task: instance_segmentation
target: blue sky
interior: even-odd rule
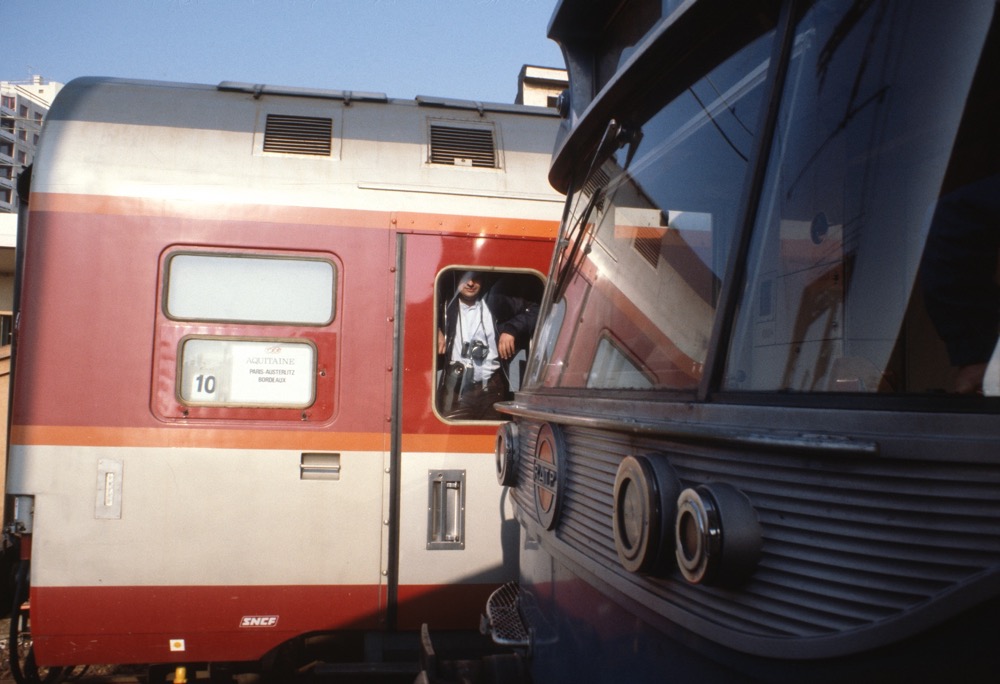
[[[9,37],[0,60],[0,80],[26,80],[36,73],[49,80],[67,82],[77,76],[111,76],[213,84],[227,80],[344,90],[384,92],[391,97],[410,98],[420,94],[497,102],[513,102],[517,91],[517,76],[522,64],[563,67],[560,48],[545,36],[557,0],[0,0],[0,17]]]

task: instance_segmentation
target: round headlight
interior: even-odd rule
[[[659,456],[626,456],[619,465],[614,486],[613,505],[613,531],[616,550],[623,566],[630,572],[654,573],[669,568],[672,560],[671,522],[674,518],[677,497],[680,490],[679,480],[665,459]]]
[[[722,585],[734,585],[746,580],[756,567],[761,552],[762,536],[758,518],[748,498],[734,487],[724,483],[713,483],[682,491],[678,499],[675,526],[675,546],[677,563],[682,574],[689,582]]]
[[[495,446],[495,457],[498,483],[503,486],[512,486],[516,484],[517,477],[518,432],[516,423],[510,422],[505,422],[497,430]]]

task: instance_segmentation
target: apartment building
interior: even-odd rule
[[[63,84],[46,80],[37,75],[26,81],[0,81],[0,213],[17,211],[16,181],[21,169],[31,163],[38,143],[43,119],[53,100]]]

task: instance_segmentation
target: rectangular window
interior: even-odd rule
[[[293,408],[304,408],[312,404],[315,396],[316,350],[312,344],[304,342],[191,338],[182,343],[180,389],[181,399],[186,403],[231,406]]]
[[[165,301],[166,315],[175,319],[310,325],[321,326],[329,324],[335,316],[335,267],[331,262],[318,259],[265,257],[223,254],[178,254],[171,257],[168,264]]]
[[[502,420],[494,407],[495,402],[509,400],[520,387],[529,344],[538,317],[538,305],[545,285],[535,272],[491,269],[477,270],[465,267],[451,267],[440,272],[435,285],[437,296],[437,378],[436,407],[440,417],[446,420]]]

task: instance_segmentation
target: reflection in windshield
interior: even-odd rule
[[[770,34],[755,41],[656,112],[638,130],[617,138],[614,155],[601,160],[571,201],[571,213],[560,256],[558,286],[555,290],[561,320],[573,323],[554,335],[550,320],[543,323],[547,341],[536,349],[534,381],[550,386],[606,388],[650,388],[693,389],[699,382],[711,332],[719,286],[735,224],[742,182],[750,152],[771,40]]]
[[[922,393],[977,390],[997,337],[997,214],[967,208],[988,204],[989,191],[971,203],[963,197],[965,217],[956,222],[947,188],[997,172],[996,60],[987,49],[970,96],[970,82],[994,6],[992,2],[934,5],[938,16],[918,19],[909,2],[858,3],[817,2],[797,26],[799,48],[793,55],[751,247],[748,280],[730,350],[725,381],[728,389],[764,391]],[[963,389],[950,375],[971,360],[979,364],[977,380]],[[963,314],[984,297],[986,314],[973,320]],[[977,230],[956,229],[977,214],[988,225]],[[969,358],[957,351],[976,336],[978,349]],[[963,119],[963,105],[980,114]]]

